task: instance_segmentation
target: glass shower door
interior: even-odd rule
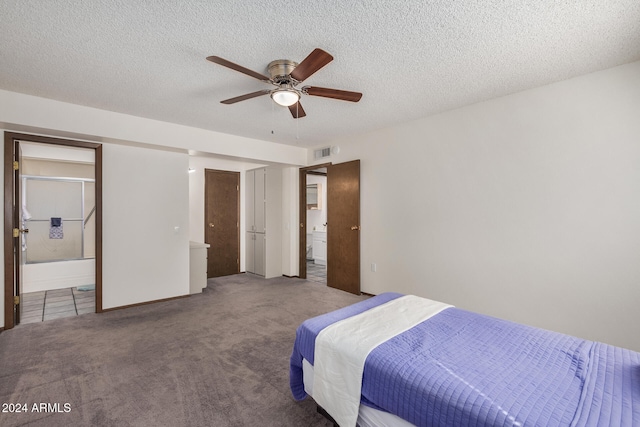
[[[26,236],[25,263],[35,263],[79,259],[84,258],[84,182],[79,180],[67,180],[60,178],[27,177],[24,182],[23,217],[29,232]]]

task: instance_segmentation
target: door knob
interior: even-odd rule
[[[214,228],[214,224],[213,223],[209,223],[209,227],[212,228]]]
[[[359,230],[360,230],[360,226],[356,225],[352,226],[351,225],[351,229],[352,231]]]

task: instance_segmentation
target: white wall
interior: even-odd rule
[[[105,309],[189,294],[189,189],[188,174],[189,160],[187,154],[109,144],[104,144],[103,149],[103,309]]]
[[[640,351],[640,309],[640,76],[640,62],[630,64],[463,108],[403,125],[332,142],[341,147],[340,154],[331,156],[332,163],[361,158],[361,225],[362,291],[376,294],[386,291],[412,293],[492,315]],[[371,271],[371,263],[377,263],[377,273]]]
[[[92,149],[61,146],[29,142],[21,142],[20,146],[21,150],[21,157],[24,159],[40,159],[48,162],[53,161],[69,162],[83,164],[89,164],[93,165],[95,161],[95,151]],[[91,177],[93,177],[93,173],[91,170]]]
[[[201,129],[72,104],[8,91],[0,90],[0,127],[11,130],[103,142],[150,145],[193,152],[210,153],[264,162],[298,165],[304,165],[307,150],[299,147],[252,139]]]

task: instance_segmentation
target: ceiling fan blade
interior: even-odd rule
[[[288,107],[294,119],[305,117],[307,115],[306,114],[299,101],[297,103],[292,105]]]
[[[303,81],[333,60],[333,57],[328,53],[319,48],[315,48],[290,74],[291,77],[299,82]]]
[[[245,74],[255,78],[267,82],[271,82],[270,78],[264,75],[251,70],[236,64],[224,59],[217,56],[210,56],[206,58],[206,59],[217,64],[224,66],[231,69]]]
[[[313,96],[317,96],[330,98],[347,101],[353,102],[357,102],[362,98],[362,93],[340,90],[327,88],[307,86],[303,88],[303,92],[309,95]]]
[[[253,98],[264,95],[268,94],[272,91],[268,90],[260,90],[262,91],[258,91],[251,93],[247,94],[236,97],[221,101],[221,103],[229,105],[238,102]]]

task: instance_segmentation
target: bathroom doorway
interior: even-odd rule
[[[82,148],[53,146],[30,142],[20,142],[21,224],[23,229],[30,230],[21,235],[22,269],[20,288],[22,301],[21,323],[34,323],[95,312],[95,167],[94,150]]]
[[[309,207],[307,200],[307,178],[310,171],[326,173],[326,220],[323,224],[326,235],[326,285],[331,287],[359,295],[360,291],[360,160],[354,160],[337,164],[328,163],[299,169],[299,218],[300,222],[299,237],[299,278],[308,279],[307,265],[308,235],[313,235],[313,225],[307,225],[307,212]]]
[[[328,208],[327,201],[327,171],[326,167],[306,171],[306,223],[307,227],[305,251],[307,280],[320,283],[327,284],[327,212]]]
[[[101,221],[101,146],[97,144],[18,134],[5,133],[5,204],[12,201],[13,217],[5,218],[5,249],[11,241],[13,255],[5,253],[5,323],[7,329],[21,323],[33,323],[101,311],[100,253]],[[15,158],[12,174],[6,172]],[[7,228],[14,230],[7,239]],[[11,183],[13,195],[7,195]]]

